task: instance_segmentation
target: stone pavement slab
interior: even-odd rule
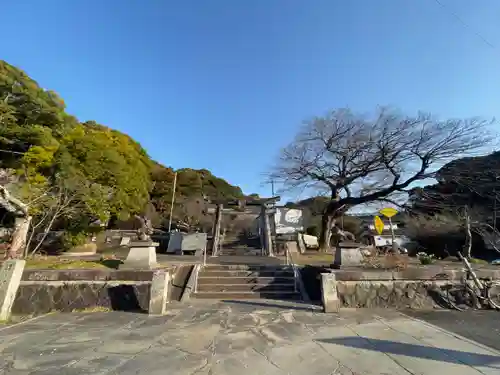
[[[325,314],[310,306],[298,303],[287,303],[253,300],[249,301],[192,301],[187,304],[172,304],[166,316],[156,317],[122,312],[53,314],[10,327],[0,328],[0,374],[13,375],[27,375],[60,374],[65,375],[104,374],[114,375],[149,374],[204,375],[315,374],[385,375],[432,374],[500,374],[500,352],[444,329],[395,311],[387,310],[344,310],[339,314]]]

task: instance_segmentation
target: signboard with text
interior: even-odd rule
[[[299,232],[304,230],[303,225],[303,214],[302,210],[298,209],[282,208],[276,208],[276,211],[274,215],[274,221],[277,234],[287,234]]]

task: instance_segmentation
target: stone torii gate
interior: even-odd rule
[[[265,255],[270,256],[274,256],[273,251],[273,244],[270,218],[275,214],[274,206],[276,202],[280,200],[280,196],[275,197],[256,199],[224,200],[219,200],[215,201],[216,207],[214,222],[212,236],[212,256],[217,256],[221,238],[221,231],[222,215],[224,207],[235,207],[243,208],[247,206],[260,206],[259,224],[261,244]]]

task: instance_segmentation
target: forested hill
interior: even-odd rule
[[[46,195],[42,192],[63,192],[72,198],[72,209],[67,215],[72,223],[82,223],[95,218],[106,220],[113,216],[123,218],[142,212],[148,207],[154,206],[160,215],[168,214],[170,206],[174,171],[150,159],[146,151],[139,143],[127,135],[93,121],[82,122],[66,112],[65,101],[53,91],[43,89],[23,71],[0,59],[0,166],[3,171],[9,170],[16,187],[16,194],[27,201],[36,200],[38,195],[56,197],[55,193]],[[180,206],[187,199],[203,197],[213,198],[220,197],[236,198],[243,196],[241,189],[213,175],[207,170],[194,170],[186,168],[178,170],[177,197]],[[33,214],[38,215],[49,206],[32,205]]]

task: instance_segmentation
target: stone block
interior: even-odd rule
[[[120,242],[120,246],[126,246],[130,244],[131,238],[126,236],[122,237]]]
[[[297,243],[294,241],[286,241],[285,244],[285,249],[286,249],[292,254],[296,254],[299,252],[298,249]]]
[[[172,232],[170,235],[168,246],[166,252],[170,254],[174,254],[180,252],[182,247],[182,233],[180,232]]]
[[[0,320],[7,320],[10,318],[11,312],[21,280],[26,261],[23,260],[6,260],[0,269]]]
[[[152,269],[157,267],[156,250],[156,246],[150,246],[146,247],[131,247],[128,255],[124,263],[119,266],[119,269]]]
[[[338,297],[337,289],[337,285],[336,278],[334,273],[321,273],[321,291],[323,308],[325,313],[332,313],[339,312],[340,307],[341,303]]]
[[[335,270],[336,278],[337,281],[348,281],[371,280],[393,280],[393,274],[391,271],[377,270],[360,270],[346,269],[344,270]]]
[[[158,247],[159,245],[159,243],[151,240],[140,240],[138,241],[130,242],[129,245],[131,247],[145,247],[143,248],[152,247]]]
[[[297,242],[300,253],[303,254],[305,252],[306,248],[305,243],[303,238],[303,234],[299,233],[297,235]]]
[[[154,271],[151,285],[149,307],[148,311],[149,315],[164,315],[167,310],[168,297],[169,298],[168,294],[171,277],[170,272],[163,270]]]
[[[304,234],[302,235],[306,248],[318,248],[319,246],[318,238],[315,236]]]
[[[342,247],[340,246],[336,248],[333,266],[335,268],[339,268],[345,266],[358,266],[362,264],[363,258],[360,247]]]

